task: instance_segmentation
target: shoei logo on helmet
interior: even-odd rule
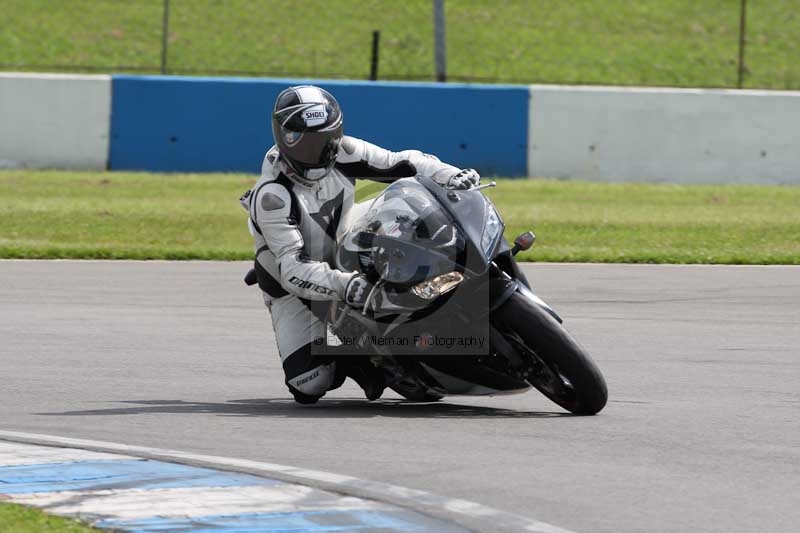
[[[308,127],[312,127],[321,125],[325,123],[328,115],[324,105],[316,105],[303,111],[303,119]]]

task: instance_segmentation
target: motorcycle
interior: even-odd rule
[[[340,270],[362,272],[375,284],[362,310],[355,310],[341,302],[332,303],[328,314],[329,342],[370,350],[372,363],[384,371],[389,387],[407,399],[425,402],[438,400],[447,395],[488,395],[526,392],[533,386],[564,409],[579,415],[594,415],[603,409],[607,400],[607,385],[595,362],[565,329],[558,314],[531,290],[530,284],[513,257],[520,251],[529,249],[536,238],[532,232],[522,233],[510,246],[503,236],[505,224],[491,200],[480,191],[496,183],[465,190],[447,190],[429,178],[419,177],[396,180],[372,200],[355,204],[340,223],[336,241],[335,262]]]

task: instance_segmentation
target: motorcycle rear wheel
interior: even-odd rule
[[[534,359],[534,373],[526,377],[527,381],[555,403],[574,414],[593,415],[602,410],[607,401],[607,386],[599,369],[587,353],[558,321],[541,307],[518,293],[514,293],[510,299],[494,312],[493,321],[511,343]]]

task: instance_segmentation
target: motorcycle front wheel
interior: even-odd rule
[[[572,337],[560,323],[541,307],[519,293],[516,293],[493,313],[492,320],[495,325],[515,348],[531,359],[532,365],[526,378],[529,383],[558,405],[575,414],[592,416],[602,410],[607,401],[607,387],[601,372],[589,355]]]

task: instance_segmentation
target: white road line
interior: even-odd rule
[[[78,461],[126,460],[139,459],[138,457],[128,457],[116,454],[98,453],[79,449],[43,447],[27,447],[23,448],[17,445],[0,442],[0,466],[12,466],[30,464],[47,464]]]
[[[189,518],[213,515],[234,515],[264,513],[289,513],[319,511],[377,511],[394,509],[388,505],[363,499],[333,495],[324,496],[320,491],[305,486],[282,484],[277,486],[225,487],[201,487],[141,490],[137,489],[47,492],[11,495],[11,502],[46,508],[49,513],[69,516],[74,515],[100,517],[117,520],[132,520],[152,517],[167,518]]]
[[[385,503],[413,510],[429,516],[454,523],[475,531],[507,532],[570,533],[569,531],[538,520],[502,511],[470,501],[445,497],[419,490],[337,474],[276,464],[229,458],[98,441],[7,431],[0,431],[0,440],[42,445],[75,448],[106,453],[115,453],[150,459],[257,475],[346,495]]]

